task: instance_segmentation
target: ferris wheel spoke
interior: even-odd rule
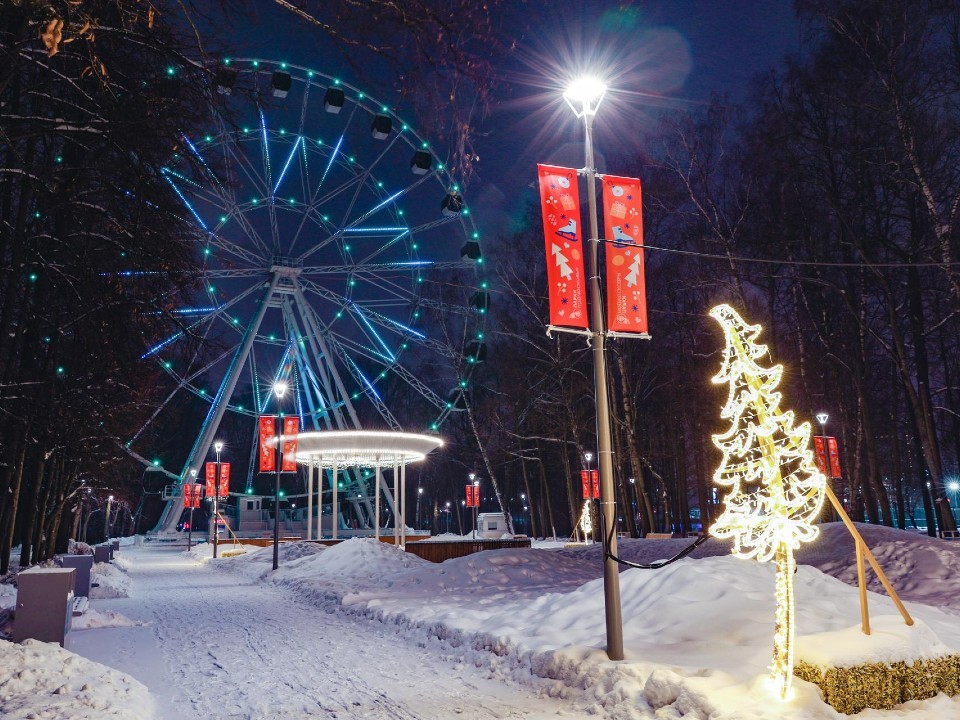
[[[403,428],[385,404],[381,396],[373,384],[364,374],[349,354],[333,335],[328,335],[327,340],[361,388],[364,394],[381,416],[389,425],[392,429],[399,430]]]

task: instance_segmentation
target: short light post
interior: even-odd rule
[[[477,531],[479,503],[479,480],[476,479],[476,474],[471,472],[468,477],[474,489],[473,493],[477,500],[474,504],[473,511],[473,539],[477,540]]]
[[[194,497],[196,489],[197,489],[196,480],[198,473],[197,469],[191,469],[190,500],[188,527],[188,550],[192,549],[192,533],[194,502],[199,500]]]
[[[274,571],[278,569],[279,563],[279,530],[280,508],[280,477],[283,458],[283,426],[282,399],[288,387],[285,382],[279,381],[273,385],[273,391],[277,401],[278,418],[277,439],[276,470],[275,476],[273,546],[273,553],[272,566]]]
[[[105,534],[105,541],[110,541],[111,507],[114,500],[114,496],[109,494],[105,512],[104,530]]]
[[[590,233],[587,239],[590,245],[586,251],[590,317],[589,328],[593,341],[594,381],[597,431],[601,513],[603,517],[604,543],[603,577],[607,650],[608,657],[615,661],[624,659],[622,621],[616,532],[610,532],[616,522],[616,503],[613,482],[612,443],[605,348],[606,330],[599,272],[599,248],[600,240],[597,208],[596,171],[593,143],[593,121],[608,87],[595,77],[581,77],[570,84],[562,95],[578,119],[584,121],[584,136],[585,174]]]
[[[216,471],[214,483],[213,508],[213,524],[212,528],[213,540],[213,558],[216,559],[218,555],[219,517],[218,501],[220,488],[221,456],[221,452],[224,444],[221,440],[214,443],[214,448],[216,455]]]
[[[423,488],[418,486],[417,490],[417,494],[416,517],[417,529],[419,530],[421,526],[421,516],[420,511]]]
[[[524,531],[524,534],[529,534],[527,528],[527,520],[526,516],[527,508],[526,497],[525,493],[521,493],[520,497],[522,509],[521,519]]]

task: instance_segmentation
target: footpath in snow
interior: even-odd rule
[[[687,559],[660,570],[625,570],[621,575],[626,660],[615,664],[606,659],[600,547],[491,551],[434,565],[372,540],[352,540],[330,548],[304,543],[284,545],[279,571],[271,572],[271,548],[211,561],[207,545],[188,554],[174,549],[126,548],[100,584],[125,597],[94,600],[88,628],[72,633],[71,648],[82,657],[32,642],[23,648],[0,642],[0,717],[85,717],[176,718],[489,718],[604,717],[628,720],[817,720],[843,717],[821,702],[816,686],[797,680],[797,697],[786,705],[770,698],[765,682],[772,644],[774,568],[729,557],[725,545],[710,540]],[[917,633],[905,629],[888,597],[870,593],[872,637],[846,632],[860,622],[852,544],[841,526],[825,524],[821,538],[797,555],[797,645],[815,649],[825,658],[881,659],[892,637],[908,632],[927,655],[960,650],[960,544],[933,540],[914,534],[862,525],[862,532],[917,621]],[[941,696],[883,711],[864,710],[858,720],[928,720],[960,717],[960,699]],[[645,563],[671,555],[690,541],[623,541],[621,555]],[[104,690],[84,679],[103,672]],[[843,637],[845,647],[830,648],[835,637]]]

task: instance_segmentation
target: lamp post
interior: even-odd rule
[[[417,490],[416,520],[418,531],[420,528],[421,518],[420,514],[421,498],[423,491],[423,487],[418,487]]]
[[[109,495],[107,500],[107,504],[105,512],[104,530],[105,534],[105,541],[110,541],[111,506],[114,500],[114,495]]]
[[[283,458],[283,428],[282,399],[286,392],[288,386],[285,382],[279,381],[273,385],[273,391],[277,401],[278,416],[276,470],[275,476],[273,552],[272,565],[274,571],[278,569],[279,561],[279,550],[280,476]]]
[[[569,85],[562,95],[577,117],[584,120],[585,174],[590,228],[589,247],[586,253],[588,262],[590,313],[590,331],[593,336],[594,378],[599,462],[600,500],[604,532],[604,562],[603,569],[605,614],[608,657],[612,660],[624,659],[618,564],[614,558],[617,554],[616,532],[611,532],[616,522],[616,506],[613,482],[612,450],[605,350],[606,331],[602,305],[599,272],[599,235],[596,193],[596,171],[593,146],[593,119],[606,91],[606,85],[593,77],[582,77]]]
[[[468,476],[471,483],[474,488],[474,495],[477,499],[477,501],[473,507],[473,539],[477,540],[477,527],[479,503],[479,482],[476,478],[476,474],[471,472]]]
[[[821,412],[816,415],[817,422],[821,425],[821,437],[823,437],[825,443],[826,433],[825,427],[829,417],[828,413]]]
[[[214,486],[213,507],[213,558],[216,559],[218,555],[218,547],[219,525],[218,502],[220,486],[221,458],[221,453],[224,444],[221,440],[214,443],[214,448],[216,455],[216,470]]]
[[[448,501],[445,506],[446,518],[446,533],[449,534],[450,530],[450,502]]]
[[[521,519],[523,526],[524,530],[524,534],[528,534],[527,527],[526,510],[527,512],[526,494],[521,492],[520,498],[522,507],[522,511]]]
[[[194,497],[196,488],[197,490],[196,481],[198,473],[197,469],[190,469],[191,483],[190,487],[191,491],[189,512],[188,529],[188,550],[192,549],[192,536],[193,514],[195,498]]]

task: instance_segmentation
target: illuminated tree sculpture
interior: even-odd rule
[[[724,500],[724,511],[709,531],[716,537],[734,539],[733,555],[765,562],[774,559],[776,567],[776,619],[771,679],[779,696],[787,700],[791,694],[793,663],[794,608],[793,577],[795,568],[794,549],[818,536],[818,529],[814,524],[824,502],[826,479],[816,468],[809,447],[810,426],[805,422],[796,427],[793,411],[780,411],[781,394],[775,391],[782,377],[783,366],[764,367],[759,363],[767,353],[767,346],[756,343],[762,326],[747,324],[734,309],[726,304],[711,309],[710,315],[720,323],[725,333],[724,363],[712,382],[729,384],[729,394],[720,416],[731,421],[730,430],[713,437],[714,444],[723,452],[723,461],[714,474],[714,482],[730,489]]]

